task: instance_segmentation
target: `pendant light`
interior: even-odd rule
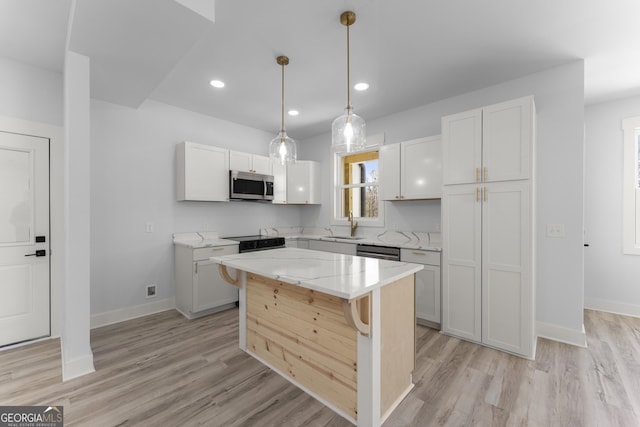
[[[284,119],[284,67],[289,64],[289,58],[286,56],[278,56],[275,61],[282,67],[281,100],[281,128],[279,133],[275,138],[271,140],[269,148],[269,155],[272,160],[278,160],[281,164],[285,164],[287,162],[295,162],[297,158],[297,151],[296,142],[286,134]]]
[[[341,153],[358,151],[364,149],[366,136],[366,126],[364,120],[359,116],[354,113],[350,101],[350,55],[349,28],[356,20],[355,12],[349,11],[341,13],[340,20],[341,24],[347,27],[347,104],[344,114],[334,120],[332,126],[332,146],[335,152]]]

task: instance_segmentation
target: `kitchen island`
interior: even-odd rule
[[[414,274],[422,269],[422,265],[293,248],[278,249],[210,258],[218,263],[223,278],[240,288],[239,344],[242,349],[357,426],[380,426],[413,387],[412,374],[415,364],[415,319]],[[235,278],[226,267],[236,268]]]

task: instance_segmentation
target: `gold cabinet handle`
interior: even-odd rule
[[[485,166],[483,169],[483,181],[485,181],[485,183],[488,179],[488,168]]]
[[[486,202],[487,202],[487,189],[485,186],[483,189],[483,201]]]
[[[425,253],[423,252],[413,251],[412,254],[421,256],[425,256]]]
[[[480,188],[478,187],[476,187],[476,202],[479,202],[480,200]]]
[[[476,182],[479,182],[480,180],[480,168],[476,167],[475,172]]]

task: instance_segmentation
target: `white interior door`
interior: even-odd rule
[[[0,131],[0,346],[50,335],[50,277],[49,254],[50,250],[49,227],[49,139],[10,133]]]

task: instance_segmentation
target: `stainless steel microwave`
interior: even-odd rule
[[[274,197],[274,177],[271,175],[267,175],[248,172],[231,170],[229,182],[229,196],[231,200],[262,200],[271,201]]]

